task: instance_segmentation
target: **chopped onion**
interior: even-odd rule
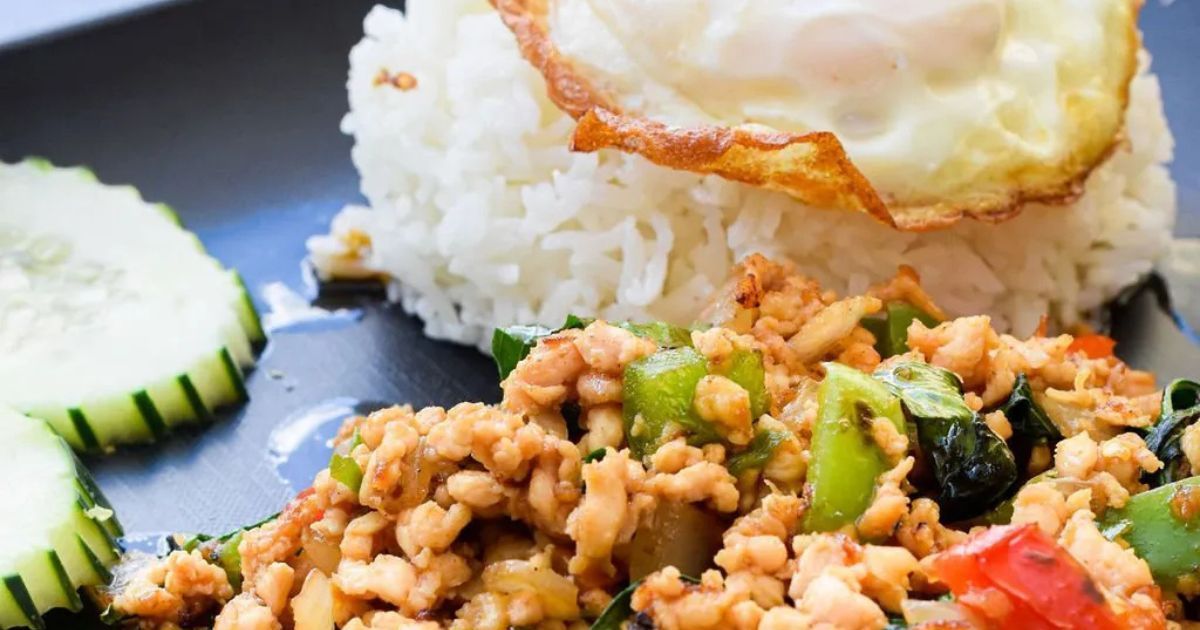
[[[483,581],[487,590],[510,594],[525,592],[531,592],[537,595],[547,616],[556,619],[574,619],[579,617],[578,598],[578,589],[570,579],[555,572],[549,567],[534,561],[518,560],[506,560],[488,566],[483,573]]]

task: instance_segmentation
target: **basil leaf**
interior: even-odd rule
[[[1011,450],[964,401],[960,381],[952,372],[923,363],[903,362],[878,371],[874,374],[898,394],[907,413],[916,425],[919,451],[935,478],[937,485],[935,498],[946,521],[968,518],[985,512],[1003,499],[1014,486],[1018,478],[1017,464]]]
[[[504,328],[498,328],[494,330],[492,341],[492,354],[499,373],[499,377],[502,382],[522,359],[528,355],[539,339],[553,333],[550,329],[539,326],[532,326],[518,325]]]
[[[1200,383],[1182,379],[1177,379],[1164,388],[1159,420],[1151,427],[1145,441],[1148,447],[1165,466],[1155,474],[1146,476],[1153,486],[1160,486],[1192,476],[1191,464],[1182,448],[1182,438],[1186,430],[1200,419]]]
[[[583,457],[583,463],[590,463],[602,460],[607,453],[607,449],[603,447],[593,450]]]
[[[621,630],[622,625],[633,613],[631,605],[632,597],[637,588],[643,580],[638,580],[631,583],[614,597],[590,627],[590,630]]]
[[[632,608],[632,596],[643,580],[639,579],[631,583],[614,597],[590,627],[590,630],[622,630],[622,624],[635,614]],[[682,574],[680,579],[693,584],[698,584],[700,580]]]
[[[595,318],[582,318],[572,314],[568,314],[562,326],[558,329],[559,331],[569,329],[583,329],[595,321]]]
[[[1041,445],[1053,446],[1063,438],[1057,427],[1035,400],[1027,378],[1024,374],[1019,374],[1016,378],[1010,397],[999,408],[1004,414],[1012,428],[1013,434],[1009,441],[1009,445],[1021,471],[1026,469],[1034,446]]]
[[[733,476],[738,477],[747,470],[754,469],[762,469],[769,460],[777,447],[787,439],[788,434],[782,431],[774,431],[766,430],[757,432],[745,450],[729,458],[726,463],[726,467]]]

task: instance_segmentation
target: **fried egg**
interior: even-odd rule
[[[1129,82],[1138,64],[1138,0],[493,0],[527,57],[546,77],[551,100],[579,120],[572,145],[578,150],[621,149],[673,168],[709,173],[786,192],[813,206],[837,206],[866,212],[905,230],[948,226],[965,215],[994,222],[1014,215],[1028,201],[1068,203],[1120,137]]]

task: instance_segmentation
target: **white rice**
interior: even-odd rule
[[[933,296],[952,314],[989,313],[999,327],[1027,334],[1045,312],[1064,325],[1074,323],[1146,273],[1168,245],[1175,214],[1175,190],[1165,165],[1173,153],[1156,78],[1145,70],[1134,80],[1127,122],[1128,143],[1090,177],[1085,194],[1073,207],[1028,207],[1020,217],[995,227],[967,220],[950,229],[928,234],[899,234],[862,215],[805,207],[788,197],[709,177],[670,171],[616,152],[573,154],[565,148],[573,122],[546,100],[543,79],[519,56],[512,36],[482,0],[410,0],[407,14],[377,6],[365,20],[366,38],[352,50],[349,83],[350,110],[342,129],[356,139],[353,155],[370,207],[349,206],[334,220],[331,235],[310,239],[313,260],[325,276],[383,273],[392,279],[390,295],[424,320],[428,335],[487,347],[493,326],[517,322],[560,323],[567,314],[688,322],[735,261],[753,252],[785,257],[838,293],[853,293],[892,275],[901,262],[916,267]],[[412,73],[419,84],[409,92],[375,83],[380,71]],[[359,257],[349,254],[343,237],[355,231],[369,235],[372,246]]]

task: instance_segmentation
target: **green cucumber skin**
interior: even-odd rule
[[[244,371],[253,366],[256,355],[264,349],[267,337],[258,312],[243,277],[236,270],[227,269],[211,256],[195,234],[187,231],[177,211],[166,203],[151,203],[143,201],[165,221],[189,236],[197,251],[209,258],[211,264],[228,277],[234,291],[228,307],[234,309],[240,330],[226,337],[226,345],[175,378],[175,391],[164,395],[162,388],[167,382],[147,383],[143,389],[93,400],[70,401],[71,407],[35,406],[20,410],[27,415],[48,420],[76,451],[87,453],[111,453],[118,445],[154,442],[166,435],[174,425],[190,421],[213,422],[215,410],[224,406],[243,403],[249,398],[244,381]],[[43,172],[59,170],[52,162],[39,156],[26,156],[21,163]],[[84,180],[98,182],[96,175],[86,167],[65,168]],[[141,199],[141,193],[131,186],[107,186],[132,193]],[[113,413],[112,408],[127,406],[131,410],[126,414]],[[224,374],[229,382],[218,384],[213,376]]]
[[[236,402],[240,404],[249,400],[249,394],[246,388],[243,374],[241,369],[237,363],[233,358],[231,353],[228,348],[223,348],[220,352],[220,357],[232,388],[236,396]]]
[[[2,578],[3,584],[12,601],[15,608],[13,616],[15,620],[14,625],[26,625],[37,630],[43,630],[45,626],[44,622],[33,601],[28,590],[20,576],[14,575],[9,575]],[[0,607],[0,615],[7,617],[2,607]]]
[[[222,348],[208,360],[207,367],[198,367],[199,371],[215,371],[220,384],[214,384],[211,378],[207,381],[207,391],[200,391],[190,373],[180,374],[173,379],[173,385],[180,393],[186,404],[187,413],[182,416],[167,416],[160,411],[160,407],[150,389],[142,389],[130,394],[130,405],[135,412],[129,420],[138,423],[137,437],[114,438],[100,434],[97,425],[89,413],[87,404],[66,409],[56,422],[51,423],[75,450],[86,453],[105,453],[113,451],[117,445],[124,443],[149,443],[160,439],[171,431],[174,426],[194,422],[208,424],[216,420],[215,411],[225,407],[242,404],[249,399],[243,370],[228,348]],[[35,411],[28,411],[26,416],[51,418],[51,414],[42,415]]]
[[[21,161],[24,163],[30,165],[39,170],[48,172],[53,170],[54,166],[48,159],[38,156],[28,156]]]
[[[76,541],[82,553],[89,562],[92,569],[101,583],[107,583],[112,580],[112,575],[105,563],[97,556],[83,538],[83,537],[77,534]]]
[[[191,408],[195,418],[207,423],[212,422],[214,418],[191,379],[187,374],[179,375],[176,380],[180,387]]]
[[[76,455],[72,452],[75,464],[76,477],[79,487],[79,497],[91,507],[97,506],[113,511],[111,504],[95,482],[90,473]],[[115,515],[99,525],[113,537],[124,536],[124,531]],[[63,440],[63,447],[70,452],[70,446]]]
[[[142,421],[148,429],[153,440],[161,439],[167,432],[167,428],[162,416],[158,411],[146,390],[142,389],[132,395],[134,404],[138,411]]]
[[[112,578],[109,567],[119,559],[120,547],[116,538],[123,533],[115,515],[103,519],[91,511],[97,508],[112,510],[110,505],[65,439],[56,434],[54,438],[60,456],[69,458],[74,467],[74,511],[63,525],[71,527],[53,535],[44,551],[40,550],[20,568],[10,568],[14,573],[0,577],[0,628],[19,627],[46,628],[39,609],[64,608],[77,612],[84,604],[78,588],[106,583]]]
[[[238,271],[232,270],[231,274],[241,293],[241,319],[247,335],[251,342],[255,352],[260,352],[265,344],[267,337],[259,315],[244,279]]]
[[[158,203],[153,206],[158,209],[166,219],[178,227],[183,228],[183,223],[177,212],[170,205],[163,203]]]
[[[106,523],[111,522],[116,523],[115,516],[102,523],[96,518],[88,518],[86,522],[91,524],[91,529],[103,542],[102,548],[107,549],[110,553],[105,555],[111,556],[110,559],[114,559],[119,556],[120,548],[119,536],[123,534],[115,534]],[[96,506],[90,505],[80,497],[77,501],[79,508],[82,512],[86,512]],[[117,529],[120,530],[119,524],[116,524]]]
[[[47,559],[59,583],[66,601],[64,607],[72,611],[79,611],[82,607],[82,601],[76,588],[73,584],[59,555],[56,551],[49,551],[47,554]]]
[[[101,450],[101,445],[87,420],[85,415],[80,407],[74,407],[67,410],[68,415],[82,444],[82,450],[89,451],[96,451]]]

